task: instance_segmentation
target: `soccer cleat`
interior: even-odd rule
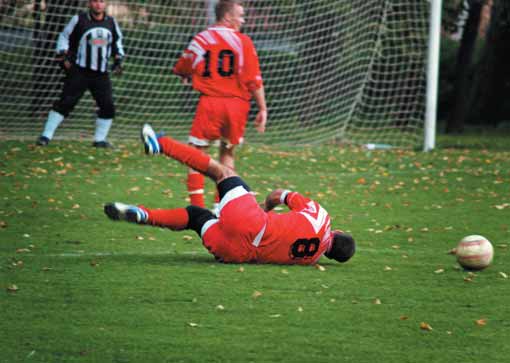
[[[158,154],[161,152],[161,148],[157,139],[157,135],[149,124],[144,124],[141,133],[141,137],[143,144],[144,142],[145,153],[153,155],[154,154]]]
[[[41,136],[37,139],[36,144],[36,145],[41,146],[47,146],[49,144],[50,140],[48,137],[44,136]]]
[[[133,205],[128,205],[123,203],[117,202],[109,203],[104,206],[104,212],[110,219],[115,220],[124,220],[128,222],[142,224],[146,223],[148,218],[148,214],[142,209],[138,207]]]
[[[112,148],[112,145],[107,141],[94,141],[92,145],[93,147],[100,148]]]

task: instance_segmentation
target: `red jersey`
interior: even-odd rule
[[[266,213],[258,204],[253,196],[242,187],[236,187],[227,193],[222,199],[220,205],[220,216],[218,220],[211,220],[207,222],[202,230],[202,238],[204,246],[220,261],[239,263],[249,262],[283,264],[300,264],[304,265],[315,264],[330,247],[332,241],[329,215],[319,204],[295,192],[288,193],[286,201],[290,211],[280,214],[272,212]]]
[[[173,69],[174,74],[192,79],[193,88],[205,95],[220,97],[237,97],[250,100],[252,91],[262,87],[262,80],[258,58],[253,42],[248,36],[228,27],[215,25],[196,35],[178,60]]]

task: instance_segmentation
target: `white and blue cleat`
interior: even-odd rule
[[[116,221],[121,220],[127,221],[132,223],[143,224],[147,222],[148,216],[146,212],[142,209],[138,207],[133,205],[128,205],[123,203],[117,202],[105,204],[104,209],[105,214],[111,219]]]
[[[144,143],[145,153],[151,155],[157,154],[161,153],[161,148],[157,139],[158,137],[151,126],[148,124],[144,124],[142,128],[141,135],[142,142]]]

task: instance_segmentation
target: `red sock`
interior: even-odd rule
[[[208,168],[210,160],[210,156],[195,148],[191,146],[184,144],[172,139],[169,137],[164,136],[157,139],[161,147],[164,154],[202,173],[206,172]]]
[[[174,230],[183,230],[187,228],[189,221],[188,211],[184,208],[170,209],[151,209],[143,208],[148,214],[148,219],[147,224],[168,228]]]
[[[187,184],[187,188],[189,195],[190,199],[190,203],[195,206],[199,206],[200,207],[205,208],[204,195],[204,188],[205,180],[204,175],[198,172],[193,169],[188,170]]]

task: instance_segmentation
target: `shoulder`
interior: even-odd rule
[[[242,43],[245,48],[252,49],[255,51],[255,46],[252,39],[247,35],[243,33],[237,32],[236,31],[237,36],[238,36]]]
[[[252,41],[251,37],[244,33],[239,32],[235,32],[236,35],[245,43],[253,45],[253,41]]]
[[[82,11],[80,12],[72,18],[75,18],[81,20],[87,20],[89,19],[88,12],[84,11]]]
[[[118,25],[118,22],[117,21],[113,16],[109,15],[105,15],[105,21],[110,24]]]

